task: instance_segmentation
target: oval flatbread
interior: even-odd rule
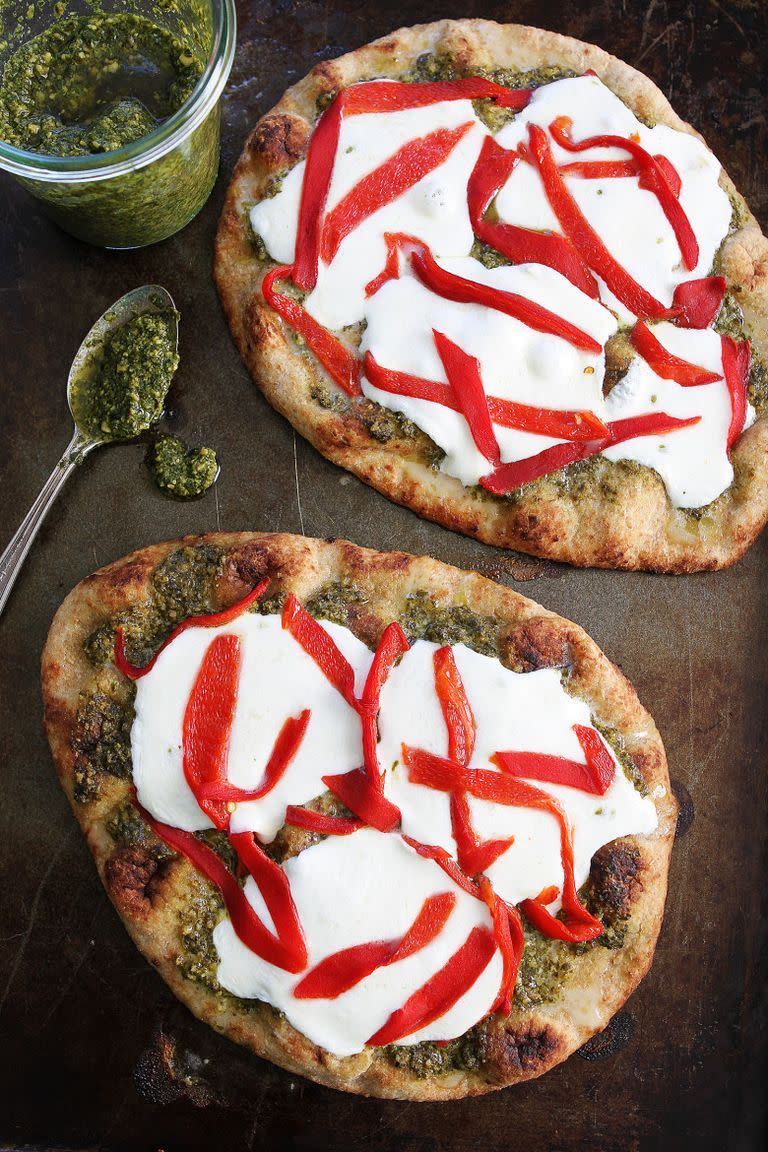
[[[266,397],[322,454],[413,511],[485,542],[579,565],[684,572],[728,566],[744,552],[768,518],[768,372],[768,244],[743,199],[697,133],[680,119],[650,79],[596,47],[529,27],[466,19],[408,28],[317,67],[254,126],[234,172],[217,233],[214,277],[241,356]]]
[[[289,1071],[349,1092],[414,1100],[439,1100],[479,1094],[540,1075],[562,1061],[611,1019],[649,968],[661,924],[676,815],[661,738],[628,681],[580,628],[495,582],[427,559],[286,535],[211,534],[144,548],[79,583],[56,614],[42,658],[45,724],[57,772],[90,847],[106,890],[139,949],[199,1019]]]

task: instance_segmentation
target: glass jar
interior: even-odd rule
[[[213,187],[219,166],[219,100],[233,63],[236,34],[235,0],[101,0],[97,11],[144,16],[191,45],[204,70],[190,96],[180,108],[143,137],[111,152],[79,156],[56,156],[27,151],[0,141],[0,167],[12,173],[27,190],[43,203],[48,214],[66,231],[85,241],[108,248],[136,248],[159,242],[180,230],[202,209]],[[63,16],[92,14],[95,6],[87,0],[48,0],[1,0],[2,40],[0,44],[0,70],[20,46],[42,32]]]

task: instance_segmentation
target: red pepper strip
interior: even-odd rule
[[[480,890],[482,898],[491,912],[496,943],[502,957],[503,965],[502,978],[497,998],[491,1008],[491,1012],[500,1011],[504,1016],[508,1016],[511,1010],[513,994],[525,941],[522,923],[517,909],[505,904],[494,891],[487,877],[482,877],[480,881]]]
[[[608,436],[608,427],[590,410],[567,410],[547,409],[489,396],[487,402],[492,422],[500,426],[538,434],[577,441],[588,441]],[[458,413],[459,407],[450,386],[395,370],[381,367],[369,351],[365,353],[364,372],[371,384],[383,391],[441,404]]]
[[[453,911],[456,901],[455,893],[447,892],[428,897],[410,927],[401,939],[370,942],[344,949],[327,957],[312,969],[294,988],[293,996],[298,999],[335,999],[367,977],[375,970],[405,958],[424,948],[439,935]]]
[[[751,359],[751,349],[748,341],[737,342],[731,336],[721,335],[722,359],[726,383],[730,395],[732,412],[727,437],[727,448],[729,452],[734,442],[743,431],[747,412],[747,383]]]
[[[401,1008],[392,1013],[384,1025],[366,1043],[371,1046],[387,1046],[421,1029],[447,1013],[471,988],[486,968],[497,948],[493,933],[488,928],[479,926],[472,929],[464,943],[442,968],[411,996]]]
[[[471,823],[471,817],[467,797],[464,792],[458,790],[450,793],[450,808],[452,831],[456,843],[458,863],[463,873],[469,876],[479,876],[490,868],[495,862],[514,843],[514,837],[479,842]]]
[[[535,330],[560,337],[578,348],[596,354],[601,352],[601,345],[592,337],[561,317],[538,304],[519,295],[455,275],[439,266],[426,246],[422,244],[411,253],[411,262],[418,278],[432,291],[443,298],[462,303],[478,304],[502,312]]]
[[[496,752],[492,758],[494,764],[509,775],[572,787],[596,795],[603,795],[613,781],[615,773],[615,764],[603,741],[595,729],[580,725],[574,725],[574,731],[585,755],[586,765],[563,757],[530,752]]]
[[[396,238],[401,234],[388,233],[384,236],[387,252],[384,269],[365,286],[365,295],[367,299],[375,294],[388,280],[399,278],[399,244]]]
[[[643,321],[638,321],[631,333],[632,344],[656,375],[664,379],[672,380],[685,387],[701,385],[718,381],[722,378],[721,374],[710,372],[670,353],[660,342]]]
[[[461,100],[492,99],[501,106],[519,111],[528,104],[532,93],[531,89],[510,89],[479,77],[471,76],[456,80],[412,83],[407,82],[371,81],[359,84],[344,90],[343,95],[345,99],[344,111],[346,115],[388,112],[425,106],[444,101]]]
[[[564,876],[562,908],[565,915],[563,920],[558,920],[533,900],[525,900],[519,907],[539,931],[549,936],[574,942],[593,939],[603,931],[602,924],[581,905],[575,886],[572,833],[563,809],[553,797],[531,785],[498,772],[465,769],[449,761],[420,750],[403,747],[404,760],[412,782],[443,791],[461,788],[478,798],[505,805],[528,807],[546,811],[557,819],[560,831],[562,865]]]
[[[425,136],[410,140],[383,163],[359,181],[326,216],[320,244],[320,255],[327,264],[332,261],[344,239],[366,219],[381,208],[395,200],[445,161],[459,142],[472,126],[472,121],[453,129],[441,128]]]
[[[358,702],[355,696],[355,676],[351,666],[326,630],[303,607],[291,592],[285,603],[282,614],[282,627],[287,630],[321,670],[331,684],[352,708],[358,710]]]
[[[289,941],[296,954],[303,959],[302,967],[306,967],[308,956],[301,925],[291,892],[289,880],[283,869],[267,855],[255,839],[254,833],[246,831],[230,835],[230,842],[239,860],[256,883],[272,919],[279,938],[282,942]]]
[[[426,845],[403,834],[402,839],[422,857],[434,860],[442,869],[458,886],[471,895],[479,898],[479,888],[475,882],[466,876],[449,852],[438,846]]]
[[[560,891],[557,886],[552,885],[544,888],[535,898],[536,902],[543,905],[548,905],[558,898]]]
[[[361,699],[360,712],[363,744],[364,764],[371,782],[381,791],[383,784],[383,779],[379,767],[377,751],[378,738],[376,717],[379,710],[379,701],[381,689],[397,659],[409,649],[408,640],[399,624],[392,622],[387,626],[380,640],[367,676]]]
[[[184,775],[200,807],[220,830],[229,824],[229,814],[226,802],[208,798],[204,792],[205,787],[225,783],[228,746],[236,705],[241,663],[240,639],[235,635],[226,634],[215,637],[206,650],[186,706],[183,721],[183,767]]]
[[[562,228],[591,269],[599,275],[613,294],[636,316],[657,319],[673,319],[676,310],[666,308],[638,283],[611,254],[584,216],[567,187],[553,156],[546,133],[538,125],[529,124],[531,151],[540,173],[547,198]]]
[[[311,714],[310,709],[305,709],[296,717],[289,717],[281,728],[266,766],[262,783],[257,789],[243,789],[228,782],[205,784],[200,787],[199,792],[208,801],[245,802],[261,799],[273,789],[282,777],[295,756],[303,739]]]
[[[631,177],[636,177],[641,174],[638,165],[634,160],[598,160],[577,162],[560,166],[560,172],[566,176],[587,179],[597,179]],[[652,158],[662,170],[675,196],[679,197],[682,184],[681,178],[669,160],[664,155],[656,155]]]
[[[702,329],[710,326],[720,310],[725,294],[726,282],[724,278],[719,276],[712,276],[689,281],[677,285],[674,292],[672,309],[678,326],[687,328]]]
[[[662,412],[645,414],[611,422],[607,425],[610,434],[609,438],[583,443],[557,444],[531,457],[518,461],[503,464],[492,473],[480,479],[480,484],[493,493],[502,495],[517,487],[578,461],[600,453],[606,448],[633,438],[655,434],[661,435],[700,423],[701,417],[679,419]]]
[[[433,329],[433,338],[451,388],[477,448],[490,463],[497,466],[501,462],[500,451],[493,428],[481,376],[479,360],[467,353],[444,334]]]
[[[277,266],[268,272],[262,282],[262,293],[266,301],[288,325],[298,332],[334,381],[350,396],[361,395],[359,383],[360,362],[346,346],[321,325],[294,299],[276,291],[274,287],[275,282],[291,275],[291,266]]]
[[[138,667],[130,663],[126,657],[123,628],[118,628],[116,633],[114,663],[119,671],[132,680],[136,680],[147,674],[154,666],[161,652],[181,633],[192,627],[216,627],[230,623],[250,608],[261,596],[268,586],[269,580],[265,579],[260,582],[243,598],[228,608],[216,613],[188,617],[174,628],[145,666]]]
[[[323,783],[349,810],[366,824],[382,832],[390,832],[399,825],[401,818],[400,810],[385,797],[362,769],[354,769],[347,773],[322,777]]]
[[[286,825],[303,828],[312,832],[323,835],[348,835],[364,827],[361,821],[332,816],[306,808],[289,805],[286,809],[284,821]]]
[[[287,878],[278,865],[268,862],[283,875],[286,887],[283,892],[290,904],[280,908],[278,918],[284,925],[293,924],[295,931],[286,934],[286,938],[279,938],[267,929],[246,897],[243,889],[218,855],[206,844],[190,833],[157,821],[137,803],[139,813],[160,839],[185,857],[220,891],[236,935],[248,948],[268,963],[292,973],[300,972],[306,967],[307,957],[306,948],[290,894]],[[273,899],[273,906],[277,907],[277,902]]]
[[[634,139],[609,134],[590,137],[578,142],[573,141],[571,135],[572,121],[567,117],[559,117],[550,126],[550,132],[559,145],[570,152],[578,152],[597,147],[613,147],[629,151],[640,168],[640,186],[655,194],[660,206],[675,234],[684,266],[691,272],[699,261],[699,245],[692,227],[675,191],[669,181],[666,169]]]
[[[323,218],[337,150],[342,116],[345,109],[346,94],[342,92],[337,96],[320,117],[313,132],[309,143],[303,180],[292,278],[295,286],[310,292],[316,285]]]
[[[573,245],[566,238],[548,231],[536,231],[485,219],[484,215],[492,200],[504,184],[520,158],[517,152],[505,150],[489,135],[484,141],[481,151],[468,183],[467,196],[469,215],[473,230],[479,239],[493,247],[516,264],[531,262],[544,264],[561,273],[578,288],[595,299],[600,295],[597,284]]]

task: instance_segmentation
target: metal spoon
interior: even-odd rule
[[[82,379],[99,357],[105,341],[113,331],[138,316],[150,312],[172,313],[173,319],[173,335],[178,346],[178,331],[175,305],[171,296],[162,286],[146,285],[124,295],[103,314],[90,330],[77,352],[69,373],[67,388],[67,400],[75,425],[73,436],[61,459],[55,468],[14,536],[0,558],[0,614],[2,612],[31,545],[43,521],[59,492],[72,472],[94,448],[113,441],[108,437],[98,437],[78,423],[73,406],[73,385]]]

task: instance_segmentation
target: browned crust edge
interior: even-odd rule
[[[768,414],[764,414],[738,441],[732,456],[739,479],[699,522],[670,505],[661,479],[648,471],[641,476],[616,469],[610,480],[615,493],[607,500],[596,487],[574,501],[546,482],[514,503],[484,495],[408,456],[408,442],[379,443],[354,412],[337,413],[323,408],[310,396],[314,384],[329,380],[313,356],[299,350],[283,323],[261,298],[260,284],[265,268],[254,255],[244,205],[260,199],[270,178],[293,166],[305,153],[318,97],[365,78],[403,75],[426,50],[449,54],[462,67],[531,69],[541,65],[560,65],[581,72],[590,67],[637,114],[698,136],[673,110],[661,91],[644,75],[595,46],[548,31],[481,20],[444,21],[400,30],[331,62],[321,62],[260,119],[246,141],[226,197],[216,239],[214,272],[222,304],[239,351],[253,378],[270,403],[326,457],[415,513],[489,544],[577,565],[681,573],[722,568],[735,562],[752,543],[768,519]],[[745,223],[724,242],[722,268],[752,328],[753,341],[765,358],[768,353],[768,241],[726,173],[720,181],[739,208]]]
[[[423,557],[370,551],[343,541],[318,541],[295,536],[252,533],[211,534],[149,546],[113,563],[81,582],[68,596],[54,618],[41,659],[46,729],[57,773],[94,856],[101,879],[136,945],[192,1013],[225,1035],[284,1068],[328,1086],[360,1094],[415,1100],[441,1100],[479,1094],[540,1075],[559,1063],[608,1022],[649,969],[662,919],[676,815],[661,737],[628,680],[581,629],[500,584]],[[424,589],[441,605],[461,605],[499,620],[509,662],[521,667],[570,664],[574,690],[588,701],[595,714],[617,729],[648,786],[660,817],[656,834],[614,842],[602,863],[605,884],[619,879],[619,895],[629,915],[626,943],[616,952],[597,947],[579,957],[559,1002],[512,1015],[485,1028],[481,1069],[420,1079],[392,1065],[381,1051],[369,1050],[349,1059],[338,1059],[309,1041],[264,1005],[245,1007],[185,978],[176,964],[180,941],[178,914],[186,899],[199,890],[200,879],[185,859],[176,858],[160,867],[142,851],[116,848],[106,826],[111,809],[129,796],[129,782],[107,777],[96,801],[75,802],[72,740],[81,693],[92,688],[96,674],[83,652],[83,641],[113,614],[145,601],[153,567],[180,543],[213,543],[228,554],[219,596],[223,605],[242,594],[244,583],[269,574],[273,590],[290,590],[305,599],[329,581],[351,577],[365,590],[369,610],[349,624],[372,644],[410,593]],[[621,873],[629,845],[638,863],[622,889]]]

